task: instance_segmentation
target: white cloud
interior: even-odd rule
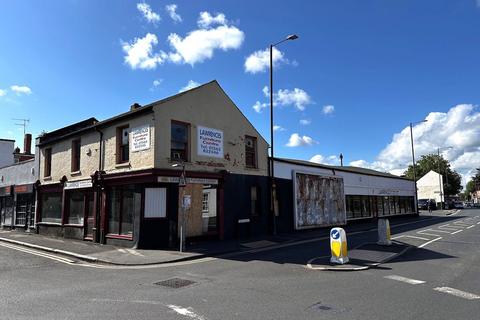
[[[177,34],[173,33],[168,36],[168,41],[170,45],[174,50],[173,54],[170,56],[170,60],[175,63],[183,63],[192,65],[203,62],[204,60],[212,58],[215,50],[220,50],[227,51],[231,49],[239,49],[244,40],[244,32],[233,26],[222,25],[212,29],[200,29],[190,32],[187,36],[183,38]]]
[[[310,137],[305,135],[303,136],[301,136],[297,133],[293,133],[290,137],[288,142],[286,145],[287,147],[291,147],[308,146],[315,144],[316,143],[318,143]]]
[[[321,164],[336,165],[338,165],[340,162],[339,158],[335,155],[330,155],[332,156],[325,157],[319,154],[315,155],[308,161]]]
[[[265,108],[269,107],[269,104],[265,103],[261,103],[258,101],[256,101],[256,102],[252,107],[257,113],[261,113]]]
[[[312,103],[311,97],[303,90],[298,88],[294,88],[293,90],[284,89],[280,89],[275,95],[274,99],[276,104],[285,106],[290,105],[294,105],[297,109],[302,111],[305,110],[305,106]]]
[[[445,147],[450,146],[454,148],[441,152],[444,157],[451,163],[453,169],[457,170],[463,177],[463,182],[465,185],[467,179],[470,178],[475,168],[480,167],[480,112],[478,112],[476,107],[470,104],[461,104],[451,108],[448,112],[432,112],[426,116],[427,121],[414,126],[413,129],[415,152],[416,160],[420,159],[421,155],[436,153],[438,147]],[[363,160],[354,161],[350,164],[374,169],[382,171],[395,172],[403,172],[411,163],[411,152],[410,129],[407,125],[401,132],[394,134],[391,142],[380,152],[375,161],[370,163]]]
[[[179,91],[179,92],[183,92],[194,88],[199,86],[201,84],[193,80],[189,80],[186,86],[182,87]]]
[[[207,28],[211,26],[212,25],[227,25],[228,23],[226,16],[222,13],[217,13],[217,15],[216,16],[212,16],[209,12],[201,12],[197,21],[198,26],[201,28]]]
[[[32,93],[31,89],[27,86],[22,86],[14,85],[9,88],[18,95],[23,95],[21,94],[30,95]]]
[[[172,20],[176,23],[182,22],[182,19],[180,15],[176,13],[177,5],[175,4],[169,4],[171,5],[166,5],[165,8]]]
[[[301,125],[307,125],[311,124],[311,120],[307,119],[302,119],[299,121]]]
[[[4,96],[8,93],[7,92],[6,90],[0,89],[0,97]]]
[[[137,9],[142,13],[144,18],[150,23],[154,23],[154,24],[160,21],[161,20],[160,15],[156,13],[151,9],[150,5],[144,2],[145,3],[137,3]]]
[[[285,128],[281,127],[283,126],[278,125],[274,125],[273,128],[274,131],[285,131]]]
[[[331,114],[333,113],[335,109],[333,105],[325,105],[322,110],[323,113],[326,114]]]
[[[157,79],[153,81],[153,86],[156,87],[160,86],[160,85],[163,81],[163,79]]]
[[[263,50],[256,51],[246,58],[244,65],[245,71],[253,74],[266,71],[270,65],[270,52],[268,47],[267,49]],[[274,47],[273,46],[272,54],[272,58],[274,67],[279,65],[281,63],[287,63],[287,61],[284,57],[284,55],[281,51]]]
[[[158,45],[158,40],[155,34],[148,33],[142,38],[136,38],[130,43],[126,42],[122,42],[122,48],[125,54],[124,61],[133,69],[155,69],[158,65],[163,64],[166,58],[167,58],[167,54],[162,51],[159,53],[153,53],[153,46]]]

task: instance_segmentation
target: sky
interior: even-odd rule
[[[147,104],[215,79],[268,142],[270,134],[269,103],[269,46],[292,34],[298,35],[299,39],[283,42],[274,48],[275,156],[308,160],[329,164],[339,164],[339,153],[344,154],[344,164],[360,166],[401,175],[412,161],[409,122],[428,120],[413,127],[416,158],[449,146],[441,152],[466,181],[480,165],[480,94],[479,85],[480,63],[480,0],[390,1],[379,0],[257,1],[104,1],[82,0],[8,1],[2,0],[0,15],[0,138],[15,139],[21,148],[23,129],[13,119],[29,119],[27,130],[35,136],[93,116],[100,120],[128,111],[133,103]]]

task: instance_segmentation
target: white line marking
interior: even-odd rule
[[[442,237],[438,237],[438,238],[431,240],[419,246],[418,247],[418,248],[422,248],[428,245],[429,244],[430,244],[441,239],[442,239]]]
[[[11,244],[1,243],[0,242],[0,246],[23,252],[42,257],[68,264],[73,264],[75,261],[66,258],[60,257],[46,253],[36,251],[29,249],[16,246]]]
[[[477,225],[480,224],[480,222],[477,222]]]
[[[453,231],[452,235],[455,234],[456,234],[463,231],[464,230],[459,230],[454,232]]]
[[[417,239],[423,240],[427,241],[431,239],[421,237],[415,236],[406,235],[405,237],[407,237]]]
[[[440,236],[437,234],[425,232],[428,230],[431,230],[429,229],[426,230],[418,231],[417,234],[432,236],[436,237]]]
[[[414,285],[426,283],[425,281],[408,278],[396,275],[388,275],[390,276],[385,276],[383,277],[389,279],[393,280],[403,282]]]
[[[480,296],[470,293],[452,288],[448,287],[437,287],[432,290],[434,290],[440,292],[450,294],[459,297],[469,300],[475,300],[480,299]]]
[[[476,225],[472,225],[468,227],[466,228],[469,229],[470,229],[474,227]]]
[[[175,305],[168,305],[167,307],[179,314],[185,316],[189,317],[192,319],[203,320],[207,320],[204,317],[199,315],[194,312],[193,312],[191,307],[187,308]]]
[[[454,231],[460,229],[458,228],[463,228],[460,226],[451,226],[448,224],[446,225],[442,225],[437,228],[440,229],[445,229],[449,231]]]

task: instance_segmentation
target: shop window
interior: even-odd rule
[[[202,212],[209,212],[209,194],[207,193],[203,193],[202,204]]]
[[[83,225],[84,221],[85,199],[85,193],[77,191],[73,191],[68,193],[68,200],[69,198],[68,207],[68,217],[67,221],[69,225],[70,224]]]
[[[117,128],[116,142],[117,140],[117,164],[125,163],[129,161],[129,128],[128,126],[125,126]]]
[[[44,177],[50,177],[51,175],[51,169],[52,153],[52,149],[50,148],[46,148],[44,151],[44,164],[45,162],[44,169]]]
[[[134,217],[140,215],[141,205],[141,191],[134,185],[129,185],[127,186],[114,187],[110,190],[109,197],[109,210],[108,233],[114,235],[133,236],[133,225]]]
[[[353,212],[353,207],[352,196],[348,195],[346,197],[346,211],[347,219],[350,219],[354,217]]]
[[[41,199],[41,222],[61,223],[62,201],[62,193],[43,193]]]
[[[257,168],[257,158],[256,154],[257,144],[257,140],[255,137],[247,136],[245,138],[245,153],[246,167],[249,168]]]
[[[384,214],[384,209],[383,198],[379,196],[376,197],[377,205],[377,215],[379,216],[383,216]]]
[[[189,126],[188,124],[175,121],[171,121],[171,154],[170,156],[172,160],[179,160],[188,161],[189,154],[188,149],[189,151]]]
[[[73,140],[72,142],[71,155],[71,172],[76,172],[80,170],[80,166],[81,146],[81,142],[78,138],[78,140]]]
[[[371,215],[370,211],[371,213],[369,198],[368,196],[363,196],[361,197],[362,203],[362,217],[368,217]]]
[[[31,223],[31,215],[34,211],[34,196],[31,194],[17,194],[16,214],[16,218],[15,225],[21,226],[25,226],[28,224],[26,223]]]
[[[362,217],[362,211],[361,196],[353,196],[353,218],[358,218]]]
[[[166,188],[145,188],[145,201],[144,218],[166,218]]]
[[[13,198],[12,196],[8,196],[6,197],[0,197],[0,207],[1,221],[4,226],[10,226],[12,223],[13,215],[14,207],[13,209],[14,203]]]
[[[259,197],[258,192],[259,194],[259,188],[256,186],[251,186],[250,191],[250,212],[251,216],[257,216],[260,214],[259,205]]]
[[[396,211],[395,197],[391,196],[393,197],[389,197],[390,211],[390,215],[394,215]]]

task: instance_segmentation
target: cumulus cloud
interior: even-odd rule
[[[311,124],[311,120],[307,119],[302,119],[299,121],[301,125],[307,125]]]
[[[176,4],[169,4],[171,5],[166,5],[165,8],[169,15],[172,20],[176,23],[182,22],[182,19],[180,15],[176,12],[177,6]]]
[[[259,101],[255,101],[257,102],[251,107],[258,113],[261,113],[263,110],[264,109],[268,107],[270,105],[266,103],[260,103]]]
[[[285,128],[281,127],[283,126],[278,125],[274,125],[273,128],[274,131],[285,131]]]
[[[333,105],[327,105],[323,106],[322,112],[325,114],[331,114],[333,113],[335,109]]]
[[[290,137],[288,142],[286,145],[287,147],[291,147],[308,146],[318,143],[310,137],[305,135],[301,136],[297,133],[293,133]]]
[[[11,90],[18,95],[29,95],[33,92],[32,91],[28,86],[24,86],[14,85],[10,87]]]
[[[274,97],[277,104],[286,106],[289,105],[294,105],[297,109],[301,111],[305,110],[306,105],[313,103],[311,98],[304,90],[297,88],[292,89],[294,90],[282,89],[278,90]]]
[[[161,20],[160,15],[156,13],[151,9],[150,5],[144,2],[145,3],[137,3],[137,8],[142,14],[145,19],[150,23],[154,23],[154,24],[160,21]]]
[[[179,91],[179,92],[183,92],[194,88],[199,86],[201,84],[193,80],[189,80],[186,86],[182,87]]]
[[[480,113],[474,105],[468,104],[461,104],[451,108],[448,112],[432,112],[428,114],[426,118],[427,122],[418,124],[413,127],[414,142],[416,159],[418,160],[421,155],[436,153],[438,147],[445,147],[450,146],[454,148],[442,152],[442,154],[451,164],[453,169],[457,170],[463,177],[463,184],[472,175],[476,168],[480,167]],[[401,132],[394,134],[391,142],[380,152],[375,161],[369,162],[362,160],[353,161],[350,165],[360,166],[382,171],[403,173],[411,162],[411,152],[410,127],[405,127]]]
[[[210,13],[205,11],[206,12],[201,12],[197,21],[198,26],[201,28],[207,28],[213,25],[224,25],[228,24],[226,17],[223,13],[217,13],[217,15],[213,17]]]
[[[266,71],[269,67],[270,63],[270,52],[268,47],[267,49],[263,50],[256,51],[247,57],[245,61],[244,66],[245,71],[253,74]],[[272,58],[274,66],[277,66],[282,63],[286,63],[288,61],[284,57],[284,55],[281,51],[274,47],[273,46],[272,54]]]
[[[142,38],[136,38],[131,42],[122,42],[122,49],[126,55],[124,58],[125,63],[129,65],[133,69],[155,69],[159,64],[163,64],[165,60],[168,56],[165,52],[153,53],[153,47],[158,44],[158,40],[156,35],[148,33]]]
[[[157,79],[153,81],[153,86],[156,87],[160,86],[160,85],[163,81],[163,79]]]
[[[5,96],[7,92],[5,91],[7,90],[0,89],[0,97]]]
[[[340,162],[339,158],[335,155],[330,155],[332,156],[325,157],[319,154],[315,155],[308,161],[320,164],[337,165],[340,163]]]

